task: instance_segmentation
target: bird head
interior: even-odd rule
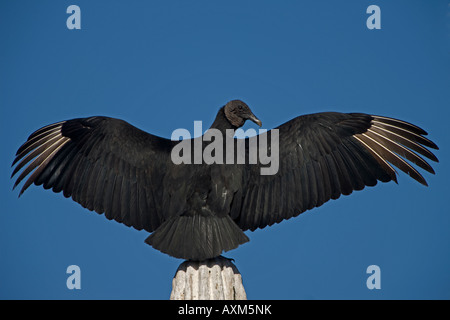
[[[242,127],[246,120],[251,120],[256,124],[261,127],[262,123],[253,113],[246,103],[240,100],[232,100],[225,105],[224,110],[225,115],[228,121],[234,126],[238,128]]]

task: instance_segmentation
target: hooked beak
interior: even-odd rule
[[[260,127],[262,126],[262,122],[253,114],[252,113],[249,117],[249,120],[253,121],[256,124]]]

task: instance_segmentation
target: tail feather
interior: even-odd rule
[[[249,241],[249,239],[231,218],[230,216],[220,217],[214,216],[192,215],[194,216],[180,216],[172,218],[166,221],[147,238],[145,242],[161,252],[168,254],[174,257],[188,260],[201,261],[219,256],[224,251],[228,251],[237,247],[241,244]]]

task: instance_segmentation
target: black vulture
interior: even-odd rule
[[[33,183],[73,199],[84,207],[138,230],[145,230],[151,233],[145,241],[155,248],[173,257],[200,261],[215,257],[248,241],[245,231],[269,226],[321,205],[331,199],[338,199],[341,194],[348,195],[367,186],[375,186],[378,182],[397,181],[395,167],[403,171],[422,184],[428,185],[423,177],[407,160],[434,175],[434,170],[419,154],[433,161],[439,161],[427,148],[439,149],[436,144],[424,137],[427,133],[422,129],[407,122],[391,118],[360,113],[322,112],[297,117],[265,133],[239,139],[232,137],[232,148],[228,149],[212,163],[189,161],[178,163],[173,162],[172,151],[183,142],[195,148],[197,142],[203,152],[217,139],[200,137],[175,141],[159,137],[142,131],[122,120],[99,116],[63,121],[46,126],[34,132],[18,150],[13,165],[17,164],[11,177],[24,168],[15,183],[14,188],[31,172],[31,175],[24,184],[19,196]],[[211,127],[204,135],[214,131],[233,136],[235,130],[243,126],[247,119],[261,126],[261,122],[244,102],[234,99],[220,109]],[[249,161],[252,145],[260,149],[263,135],[266,140],[266,152],[279,155],[276,174],[262,174],[261,168],[268,166],[260,159]],[[195,156],[182,149],[181,154],[190,160]],[[245,154],[244,161],[238,161],[237,156],[242,149]],[[223,160],[231,150],[233,154],[232,162]],[[277,140],[272,140],[276,132]]]

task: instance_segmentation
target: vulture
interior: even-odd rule
[[[438,158],[427,148],[438,149],[437,145],[425,137],[428,133],[414,124],[393,118],[359,113],[325,112],[299,116],[273,129],[256,135],[239,138],[233,135],[248,119],[261,126],[261,122],[244,101],[232,100],[220,108],[212,125],[202,136],[177,140],[164,138],[147,133],[122,120],[101,116],[72,119],[48,125],[32,133],[16,153],[11,178],[23,168],[14,185],[14,189],[30,173],[20,192],[19,196],[33,183],[73,199],[84,207],[130,227],[151,233],[145,242],[160,251],[174,257],[188,260],[201,261],[218,256],[250,240],[243,231],[270,226],[319,206],[330,200],[381,182],[397,181],[395,166],[426,187],[428,183],[412,164],[434,174],[434,170],[423,158],[438,162]],[[263,147],[266,153],[279,160],[274,172],[263,174],[262,169],[269,165],[261,157],[251,158],[252,151],[262,151]],[[215,161],[195,161],[194,154],[186,146],[205,152],[209,150]],[[217,132],[231,138],[231,146],[225,146],[225,141],[218,138]],[[223,147],[223,153],[217,148],[212,151],[211,145]]]

